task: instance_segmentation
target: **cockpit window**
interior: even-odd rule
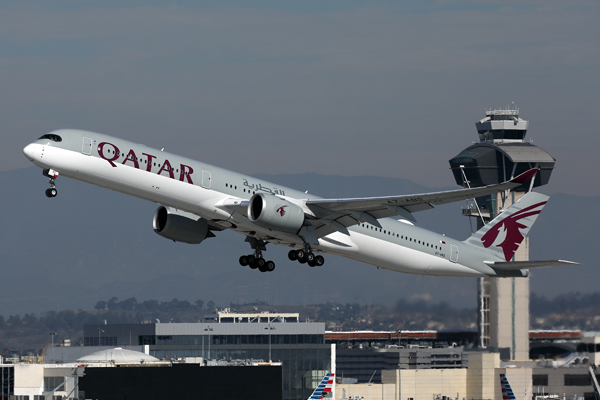
[[[37,140],[48,139],[55,142],[61,142],[62,140],[61,136],[54,134],[46,134],[42,136]]]

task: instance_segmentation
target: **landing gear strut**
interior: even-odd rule
[[[305,243],[305,248],[297,250],[290,250],[288,254],[288,258],[292,261],[297,261],[302,264],[307,263],[310,267],[321,266],[324,264],[324,258],[319,255],[315,255],[312,251],[309,244]]]
[[[43,170],[43,175],[49,178],[48,182],[51,186],[50,188],[45,191],[45,195],[49,198],[51,198],[56,197],[57,193],[57,190],[55,186],[55,181],[59,174],[58,172],[51,169],[47,169],[49,170]]]
[[[275,263],[272,261],[267,261],[263,258],[262,251],[267,249],[266,248],[267,241],[261,240],[255,238],[247,237],[246,241],[250,243],[251,247],[255,250],[254,254],[248,255],[242,255],[239,259],[240,265],[244,266],[248,266],[252,269],[257,269],[262,272],[269,272],[275,270]]]

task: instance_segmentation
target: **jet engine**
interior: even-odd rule
[[[304,222],[304,213],[302,209],[293,203],[271,194],[257,193],[250,200],[248,207],[248,217],[250,221],[262,227],[283,232],[296,233],[302,226]]]
[[[192,244],[198,244],[208,237],[215,236],[209,230],[206,220],[196,215],[164,206],[160,206],[154,213],[153,222],[153,228],[155,232],[161,236],[174,241]]]

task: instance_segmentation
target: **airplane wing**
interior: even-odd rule
[[[331,199],[322,199],[306,200],[306,206],[315,215],[311,221],[315,230],[321,236],[337,231],[348,234],[346,227],[365,222],[380,227],[377,219],[386,217],[399,216],[414,222],[413,212],[430,209],[437,205],[459,201],[482,196],[517,187],[531,179],[540,169],[533,168],[506,182],[477,188],[411,195],[357,198]]]

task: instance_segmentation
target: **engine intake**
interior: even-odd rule
[[[302,226],[304,222],[304,213],[302,209],[293,203],[274,195],[260,193],[256,193],[250,200],[248,207],[248,217],[250,221],[262,227],[283,232],[296,233]]]
[[[153,228],[156,233],[161,236],[174,241],[192,244],[198,244],[208,237],[214,236],[209,230],[206,220],[196,215],[164,206],[160,206],[154,213],[153,222]]]

